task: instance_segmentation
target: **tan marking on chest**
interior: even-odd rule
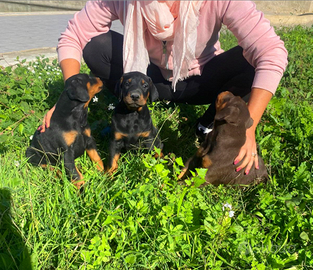
[[[206,155],[202,158],[202,164],[203,168],[207,168],[212,165],[212,162],[210,158]]]
[[[141,111],[143,107],[138,107],[137,112],[140,112]]]
[[[89,137],[91,136],[91,132],[90,128],[88,128],[84,130],[83,133],[88,137]]]
[[[115,140],[119,140],[123,139],[123,138],[128,136],[128,134],[126,134],[119,132],[115,132],[114,135]]]
[[[78,132],[76,131],[68,131],[70,132],[65,132],[63,133],[63,137],[67,145],[69,146],[73,144],[78,134]]]
[[[152,131],[147,131],[139,133],[136,135],[139,137],[145,137],[143,138],[149,137],[149,136],[151,132]]]

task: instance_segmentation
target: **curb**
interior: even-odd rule
[[[279,27],[290,27],[299,25],[309,27],[313,26],[313,13],[306,13],[308,14],[298,15],[273,15],[265,14],[265,19],[266,17],[270,21],[272,26]]]
[[[26,16],[43,15],[55,15],[70,14],[74,14],[78,11],[38,11],[34,12],[0,12],[0,17],[11,16]]]
[[[35,61],[37,57],[41,56],[45,56],[45,58],[48,58],[52,60],[57,58],[57,54],[56,49],[55,47],[45,47],[43,48],[33,49],[21,51],[12,52],[0,54],[0,68],[1,66],[5,67],[9,66],[13,66],[19,63],[20,62],[16,60],[18,56],[20,61],[26,59],[26,62],[30,62]]]

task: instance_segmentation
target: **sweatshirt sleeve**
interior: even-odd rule
[[[66,29],[61,35],[59,39],[57,49],[59,63],[60,62],[65,59],[75,59],[80,62],[82,57],[82,50],[91,39],[93,37],[100,35],[100,34],[108,32],[111,26],[112,21],[118,19],[120,15],[121,9],[119,1],[87,1],[85,7],[80,11],[74,14],[74,18],[69,21]]]
[[[275,32],[269,21],[265,18],[263,13],[257,10],[255,3],[248,1],[228,1],[223,1],[222,15],[222,21],[232,33],[236,36],[238,43],[243,49],[243,54],[246,59],[255,69],[255,76],[252,87],[264,89],[269,91],[274,94],[282,77],[288,63],[287,58],[288,53],[284,46],[284,42],[280,38]]]

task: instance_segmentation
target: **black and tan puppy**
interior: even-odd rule
[[[103,163],[97,151],[95,142],[93,138],[87,121],[88,105],[91,100],[96,94],[102,90],[103,84],[99,78],[90,77],[86,74],[78,74],[67,79],[65,83],[65,89],[61,94],[51,118],[50,127],[41,133],[38,129],[34,135],[31,144],[26,153],[29,162],[36,166],[40,165],[44,167],[47,164],[56,165],[62,155],[64,158],[64,165],[68,174],[76,187],[79,188],[84,184],[83,177],[76,167],[74,160],[83,154],[86,149],[91,160],[97,163],[97,167],[100,171],[104,169]]]
[[[193,170],[196,168],[206,168],[208,169],[205,177],[206,181],[205,185],[210,183],[214,185],[225,184],[236,184],[247,185],[253,183],[259,183],[267,180],[267,172],[263,160],[258,155],[259,169],[255,169],[254,164],[248,175],[245,175],[243,169],[236,173],[236,169],[241,163],[234,165],[234,161],[246,139],[246,129],[252,126],[253,122],[245,102],[239,97],[235,96],[231,93],[226,91],[221,93],[218,97],[216,103],[216,115],[214,121],[214,126],[212,132],[208,134],[206,138],[194,156],[186,162],[185,167],[179,177],[179,179],[185,178],[188,174],[189,170]]]
[[[119,102],[115,109],[112,121],[110,148],[109,167],[108,169],[110,173],[114,172],[118,167],[117,163],[121,153],[124,150],[128,150],[140,146],[140,143],[149,150],[153,150],[154,146],[162,150],[163,146],[158,135],[158,131],[152,122],[148,107],[146,104],[149,97],[151,101],[155,101],[158,97],[158,93],[151,79],[147,76],[139,72],[130,72],[124,74],[117,85],[115,90],[116,94],[119,98]]]

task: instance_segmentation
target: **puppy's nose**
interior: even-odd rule
[[[140,98],[140,94],[138,93],[132,93],[131,96],[132,100],[136,101]]]

